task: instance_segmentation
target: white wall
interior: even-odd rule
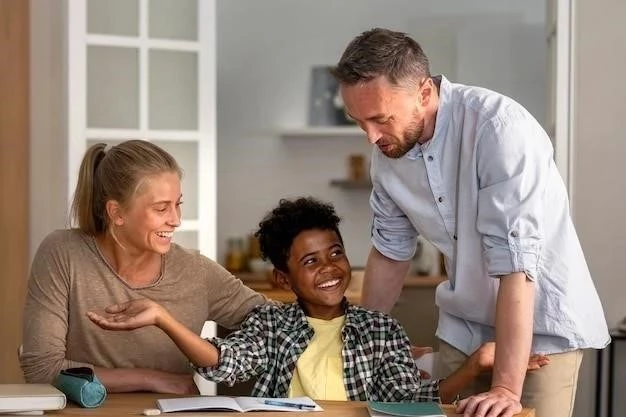
[[[345,177],[345,157],[352,152],[370,153],[365,140],[349,139],[281,139],[277,132],[283,126],[304,126],[306,122],[310,67],[314,65],[334,65],[348,42],[362,31],[378,26],[409,32],[419,40],[432,61],[433,71],[444,70],[452,80],[496,89],[519,100],[541,121],[545,120],[546,49],[544,29],[545,0],[519,1],[484,1],[345,0],[340,2],[329,0],[263,0],[217,0],[218,39],[217,62],[218,99],[218,254],[222,261],[227,238],[252,232],[263,215],[283,197],[311,195],[333,202],[343,220],[342,230],[353,266],[363,265],[369,248],[369,212],[367,191],[345,191],[328,186],[329,179]]]
[[[626,71],[626,56],[622,42],[626,39],[626,2],[619,0],[600,0],[592,2],[576,0],[574,14],[574,110],[573,179],[572,202],[575,223],[610,326],[615,326],[626,314],[626,284],[622,262],[626,253],[626,224],[623,219],[626,212],[626,188],[623,183],[626,176],[626,135],[624,128],[626,85],[624,78]],[[588,363],[581,375],[582,383],[577,404],[576,417],[592,416],[595,382],[592,355],[588,355]],[[626,343],[617,344],[618,361],[621,367],[617,369],[615,416],[626,416],[626,399],[621,393],[626,382],[625,362],[626,358]]]

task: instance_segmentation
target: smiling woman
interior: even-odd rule
[[[103,307],[139,298],[148,298],[167,306],[169,311],[195,333],[199,334],[205,321],[212,320],[227,328],[235,328],[255,306],[266,302],[266,298],[246,287],[221,266],[195,251],[187,250],[171,241],[181,219],[181,170],[172,156],[159,147],[147,141],[130,140],[108,149],[105,144],[96,144],[88,149],[82,161],[71,213],[79,228],[52,232],[42,242],[33,260],[25,308],[21,365],[27,382],[49,383],[65,368],[83,366],[92,367],[109,392],[148,391],[167,393],[188,393],[196,391],[188,361],[164,335],[153,329],[127,333],[108,332],[97,327],[87,317],[87,311],[100,311]]]

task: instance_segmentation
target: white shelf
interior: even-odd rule
[[[362,137],[366,134],[357,126],[309,126],[311,127],[291,128],[285,128],[280,131],[280,136],[285,139],[298,138],[336,138],[347,137],[351,138]]]
[[[347,179],[334,179],[330,181],[330,185],[336,187],[347,189],[362,189],[371,190],[372,184],[369,179],[358,181]]]
[[[163,39],[151,39],[132,36],[106,35],[96,34],[86,34],[86,41],[87,45],[126,47],[136,48],[145,47],[152,49],[160,49],[198,52],[200,49],[200,42]]]
[[[142,139],[159,141],[188,142],[199,141],[201,136],[200,132],[193,130],[180,130],[130,129],[102,128],[86,128],[86,137],[91,139],[114,140]]]

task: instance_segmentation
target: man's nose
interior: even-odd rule
[[[366,126],[362,128],[365,132],[367,137],[370,144],[376,144],[380,139],[383,135],[377,129],[371,126]]]

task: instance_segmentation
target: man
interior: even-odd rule
[[[373,187],[370,202],[373,211],[372,248],[367,261],[363,293],[363,306],[389,312],[397,299],[420,233],[443,253],[449,280],[438,286],[436,298],[440,311],[437,335],[440,340],[440,370],[445,377],[484,341],[496,340],[495,365],[490,379],[460,403],[458,411],[477,416],[511,416],[525,406],[536,408],[537,417],[571,416],[583,348],[604,348],[610,340],[602,308],[593,284],[569,212],[567,192],[554,163],[551,142],[539,124],[522,106],[509,98],[485,89],[450,83],[444,76],[430,76],[428,60],[419,45],[404,33],[375,28],[358,36],[349,44],[332,74],[337,78],[348,115],[357,122],[373,145],[371,172]],[[551,364],[526,376],[526,362],[530,351],[550,354]]]

